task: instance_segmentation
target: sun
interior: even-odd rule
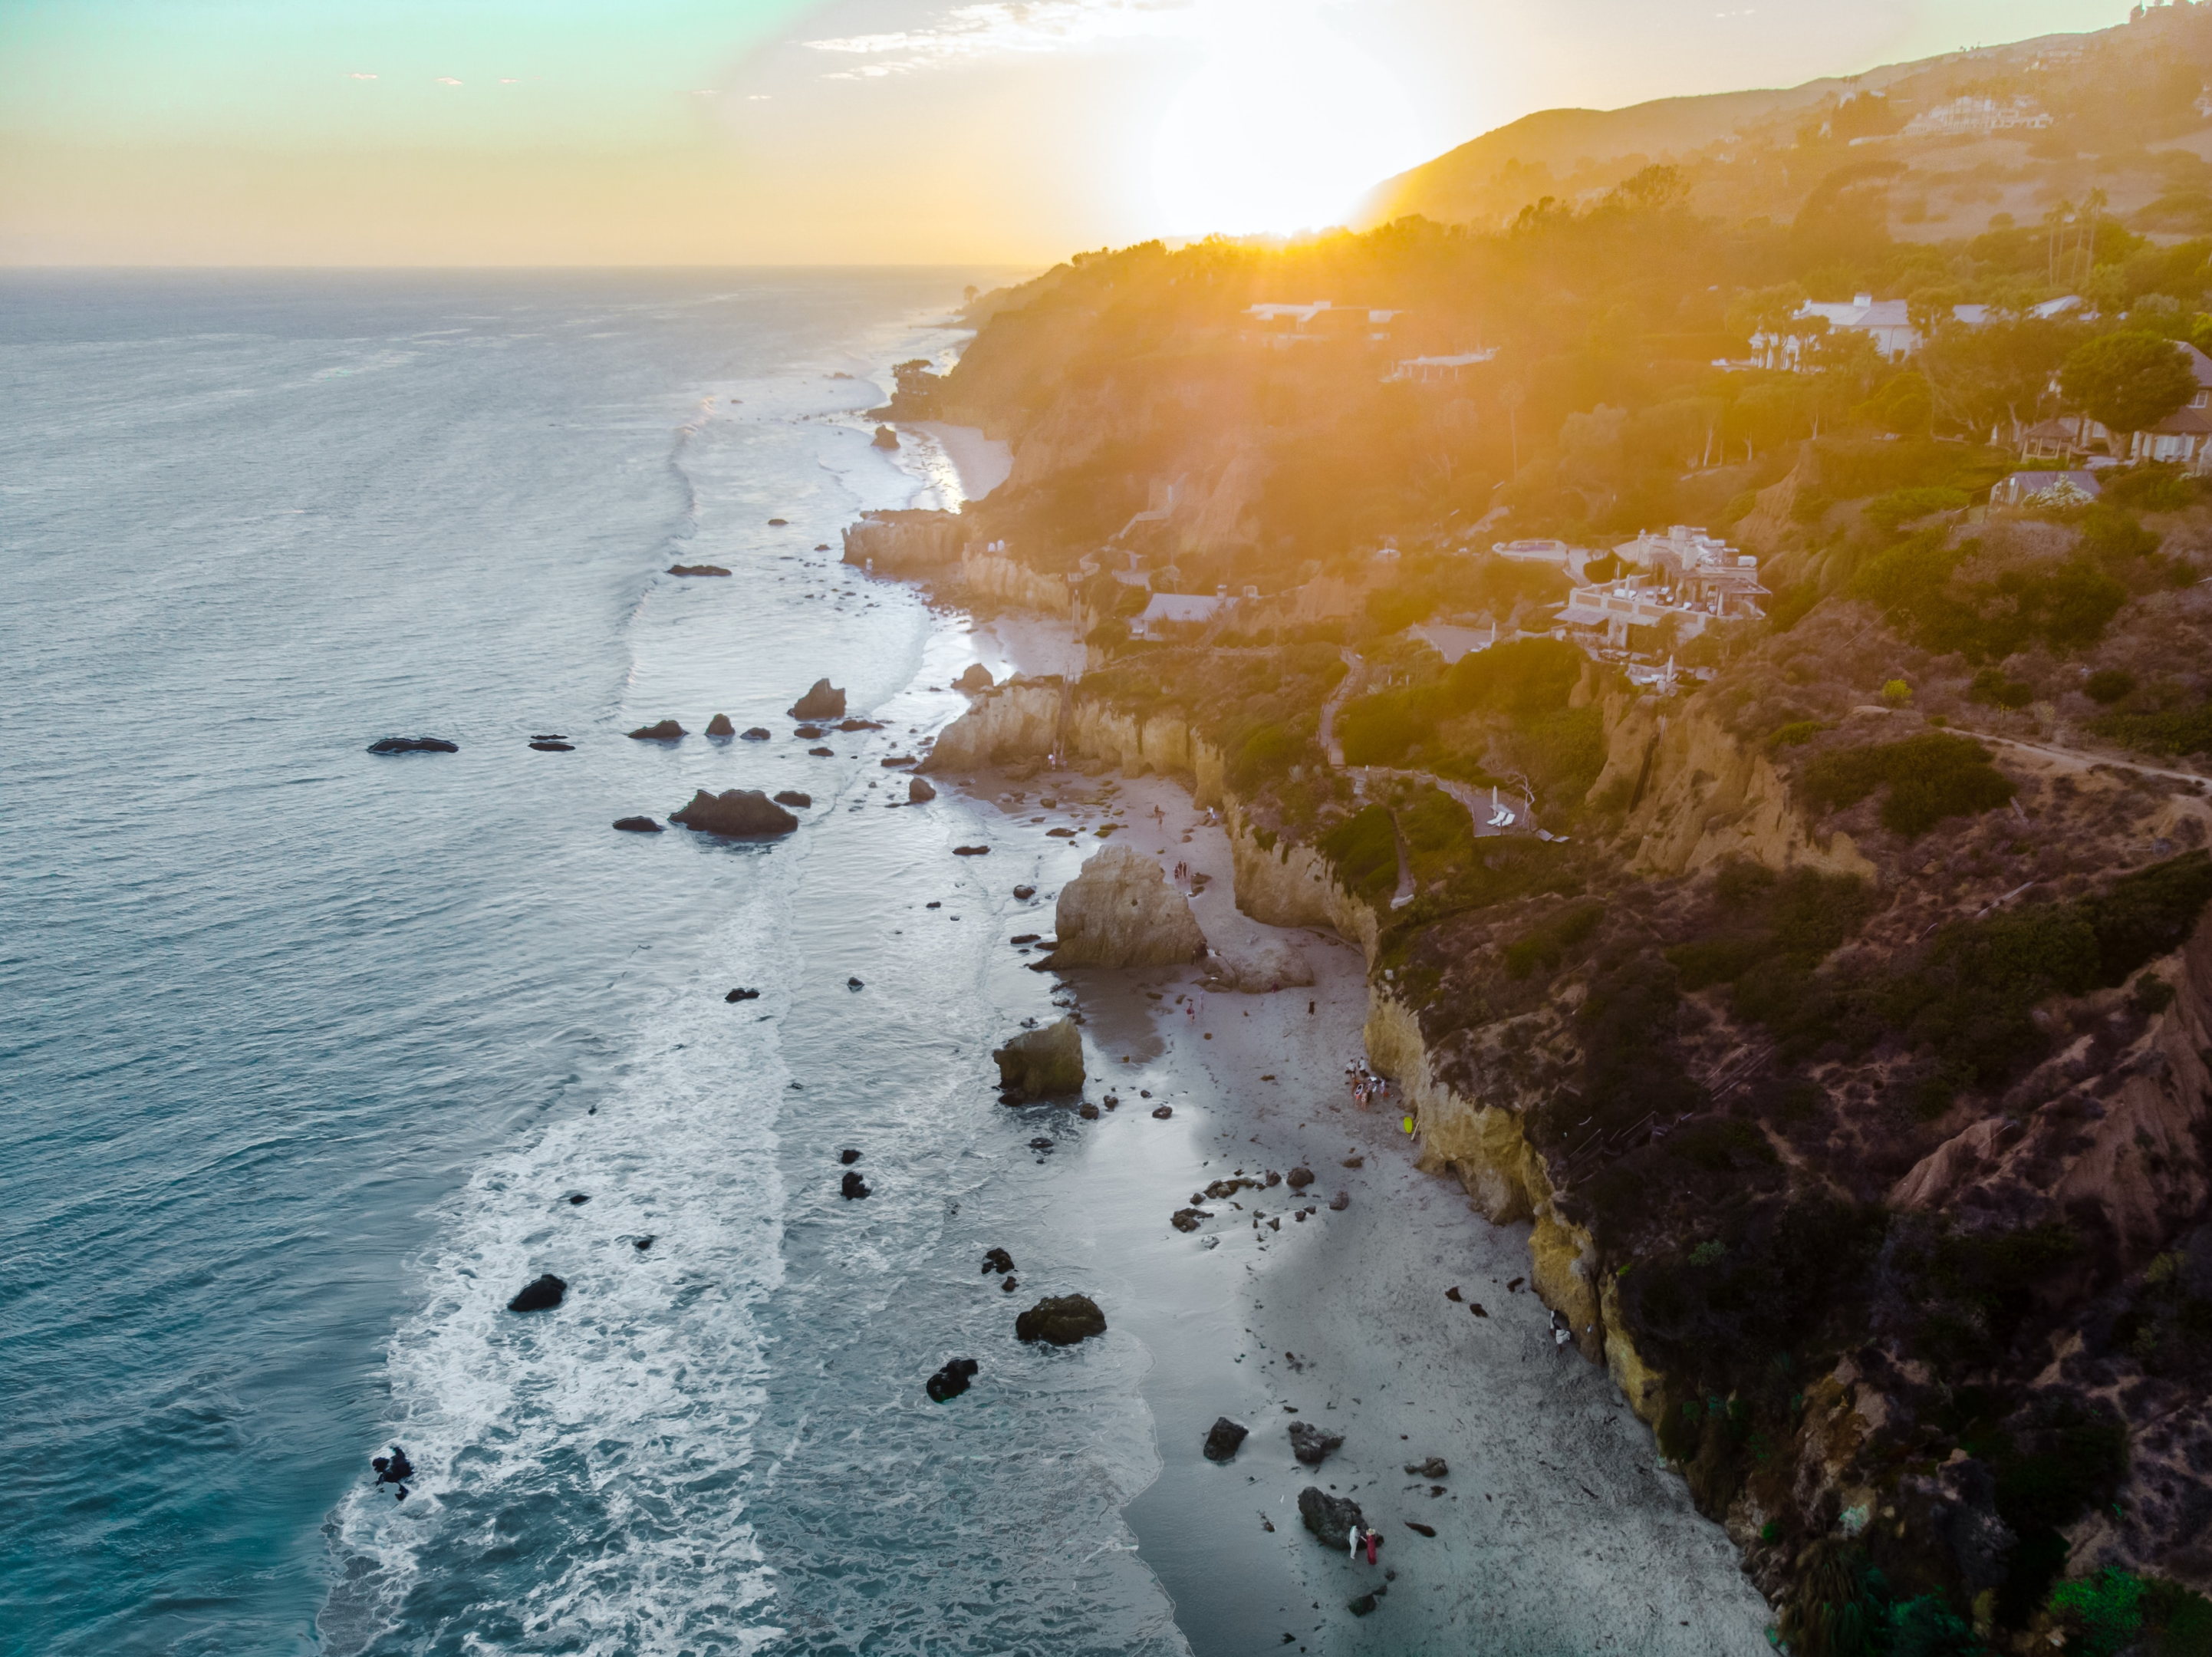
[[[1375,60],[1319,18],[1315,4],[1276,2],[1265,7],[1240,3],[1210,9],[1204,60],[1167,107],[1155,132],[1152,180],[1164,229],[1173,235],[1285,233],[1338,223],[1364,191],[1419,157],[1406,93]]]

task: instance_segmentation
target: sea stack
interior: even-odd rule
[[[1055,906],[1057,947],[1049,960],[1054,967],[1088,966],[1114,967],[1174,965],[1192,961],[1203,953],[1206,941],[1185,897],[1168,884],[1160,865],[1130,845],[1109,845],[1091,858],[1060,893]]]

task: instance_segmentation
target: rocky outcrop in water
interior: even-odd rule
[[[1016,1337],[1024,1342],[1042,1342],[1065,1347],[1107,1332],[1107,1323],[1100,1308],[1086,1296],[1073,1295],[1044,1298],[1030,1309],[1017,1315]]]
[[[1054,967],[1086,966],[1119,967],[1181,964],[1199,958],[1206,941],[1185,897],[1168,883],[1159,864],[1129,845],[1109,845],[1086,862],[1078,877],[1063,887],[1054,905],[1057,947],[1049,960]]]
[[[878,449],[895,450],[900,448],[900,442],[895,430],[889,425],[878,425],[870,445]]]
[[[979,1363],[972,1358],[954,1358],[925,1382],[927,1392],[933,1401],[941,1403],[964,1393],[969,1388],[971,1378],[979,1372]]]
[[[674,719],[665,719],[655,723],[634,729],[626,734],[633,740],[665,741],[680,740],[686,735],[685,730]]]
[[[788,710],[793,718],[804,721],[842,719],[846,711],[846,695],[843,690],[834,687],[826,678],[818,680]]]
[[[508,1302],[507,1308],[510,1312],[528,1313],[556,1307],[562,1303],[568,1285],[565,1281],[549,1272],[541,1276],[518,1292]]]
[[[710,738],[729,738],[736,734],[733,725],[726,714],[717,712],[710,720],[704,734]]]
[[[800,791],[787,789],[779,791],[774,797],[775,802],[781,805],[799,808],[810,808],[812,802],[811,795]]]
[[[1303,1525],[1323,1544],[1340,1553],[1348,1551],[1353,1528],[1364,1528],[1364,1514],[1358,1504],[1346,1497],[1333,1496],[1317,1487],[1308,1486],[1298,1496],[1298,1508]]]
[[[717,565],[702,564],[690,565],[682,564],[672,565],[666,572],[672,576],[681,577],[728,577],[732,573],[730,570]]]
[[[374,754],[386,755],[414,752],[458,752],[458,744],[447,740],[432,737],[388,737],[380,739],[368,746],[367,752]]]
[[[617,831],[637,833],[659,833],[663,832],[663,825],[649,816],[634,815],[615,820],[613,826]]]
[[[937,791],[927,781],[919,776],[910,777],[908,793],[909,804],[925,803],[936,798]]]
[[[765,728],[755,727],[750,728],[739,734],[742,740],[762,741],[771,740],[772,733]]]
[[[670,820],[696,831],[727,838],[775,838],[795,831],[799,819],[771,801],[762,790],[735,789],[716,795],[701,789],[686,807],[672,814]]]
[[[1066,1095],[1081,1091],[1085,1078],[1081,1039],[1073,1019],[1064,1018],[1049,1026],[1021,1033],[991,1055],[1000,1069],[1001,1087],[1006,1093],[1023,1100]]]
[[[991,673],[980,663],[974,663],[963,671],[953,682],[956,688],[966,691],[976,692],[988,691],[994,687],[995,682]]]

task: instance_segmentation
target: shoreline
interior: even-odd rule
[[[1182,860],[1212,880],[1192,906],[1213,948],[1268,941],[1296,948],[1314,969],[1315,984],[1256,995],[1199,991],[1200,967],[1060,971],[1054,994],[1082,1019],[1091,1082],[1123,1102],[1068,1143],[1084,1197],[1081,1230],[1097,1265],[1110,1326],[1133,1334],[1150,1356],[1138,1387],[1151,1414],[1157,1472],[1122,1509],[1139,1558],[1175,1604],[1176,1625],[1197,1657],[1274,1650],[1529,1652],[1765,1653],[1771,1614],[1722,1529],[1701,1517],[1604,1370],[1555,1344],[1549,1313],[1528,1288],[1528,1226],[1490,1227],[1451,1179],[1417,1170],[1390,1109],[1357,1110],[1343,1081],[1344,1064],[1364,1057],[1368,968],[1357,944],[1319,928],[1270,928],[1237,909],[1228,835],[1169,777],[988,771],[936,779],[955,787],[1018,856],[1052,854],[1048,827],[1094,826],[1110,805],[1123,808],[1119,838],[1170,867]],[[1079,671],[1081,649],[1065,622],[1037,616],[961,613],[969,650],[995,674]],[[1354,1499],[1387,1539],[1376,1568],[1325,1549],[1300,1526],[1295,1498],[1307,1484]],[[1173,1230],[1167,1217],[1214,1179],[1304,1164],[1317,1180],[1296,1203],[1285,1187],[1201,1205],[1212,1215],[1192,1235]],[[1346,1440],[1319,1470],[1292,1459],[1285,1427],[1308,1419]],[[1222,1415],[1252,1429],[1236,1459],[1217,1466],[1199,1453],[1206,1428]],[[1436,1456],[1451,1469],[1441,1481],[1408,1477],[1401,1470]],[[1381,1588],[1375,1614],[1355,1617],[1348,1603]],[[1089,836],[1058,848],[1088,856]]]

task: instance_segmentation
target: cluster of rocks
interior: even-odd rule
[[[799,819],[758,789],[732,789],[718,795],[700,789],[688,805],[670,815],[670,821],[707,833],[732,838],[770,838],[790,833],[797,829]]]

